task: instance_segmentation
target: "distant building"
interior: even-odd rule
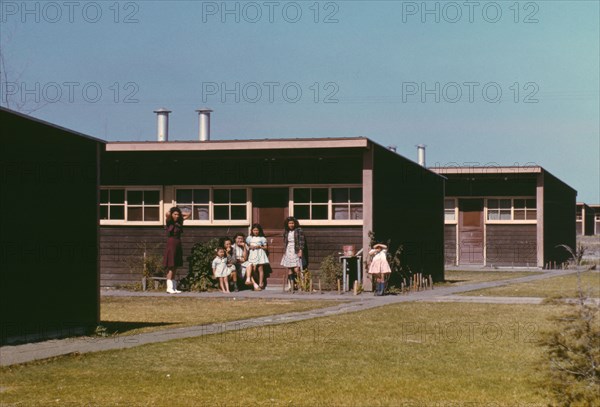
[[[565,244],[571,247],[575,247],[575,214],[576,191],[540,166],[525,167],[451,167],[431,168],[437,173],[447,177],[445,207],[445,263],[451,265],[487,266],[552,267],[568,259],[567,251],[557,245]]]
[[[577,203],[576,208],[576,232],[578,236],[582,235],[586,236],[595,234],[595,213],[593,208],[584,203]]]
[[[600,204],[590,204],[589,206],[594,213],[594,217],[593,234],[596,235],[600,235]]]
[[[2,176],[1,185],[2,197],[1,258],[2,270],[1,274],[0,317],[2,322],[1,343],[22,339],[32,340],[83,333],[97,326],[99,319],[98,220],[99,157],[105,142],[4,108],[0,108],[1,160]]]

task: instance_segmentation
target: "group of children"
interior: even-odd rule
[[[216,256],[212,262],[213,277],[219,279],[219,290],[225,293],[230,293],[229,281],[231,277],[234,291],[239,291],[238,280],[238,276],[245,280],[245,285],[252,286],[255,291],[261,291],[264,287],[264,265],[269,264],[267,252],[268,248],[267,242],[262,228],[260,224],[253,224],[251,230],[251,235],[244,239],[244,234],[238,233],[234,236],[233,241],[229,238],[222,238],[216,251]],[[255,277],[258,272],[258,283]]]

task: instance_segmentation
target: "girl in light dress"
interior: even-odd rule
[[[284,222],[284,232],[283,236],[285,251],[280,264],[288,269],[288,290],[292,289],[295,279],[300,277],[300,272],[309,265],[306,250],[306,240],[302,228],[301,228],[297,219],[293,217],[287,217]]]
[[[369,269],[369,274],[372,274],[373,278],[376,282],[376,286],[375,295],[380,296],[384,295],[386,274],[391,274],[391,269],[387,260],[387,246],[383,244],[379,243],[373,246],[373,248],[369,251],[369,255],[373,257]]]
[[[251,231],[251,235],[247,237],[246,242],[249,248],[249,251],[246,270],[246,285],[253,285],[255,291],[261,291],[264,287],[264,269],[263,265],[269,264],[268,256],[266,251],[268,250],[267,241],[262,228],[261,225],[256,223],[252,225]],[[259,274],[259,283],[257,284],[252,275],[255,270],[257,270]]]
[[[235,250],[232,239],[224,237],[220,239],[219,246],[225,248],[225,255],[227,259],[227,266],[230,272],[230,276],[232,280],[234,292],[238,292],[239,290],[237,283],[236,255]]]
[[[213,276],[219,279],[220,290],[225,293],[230,293],[229,288],[228,281],[228,277],[231,273],[227,263],[227,257],[225,253],[225,250],[222,246],[216,249],[217,254],[212,263]]]

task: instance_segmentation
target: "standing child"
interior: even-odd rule
[[[288,286],[287,290],[292,290],[296,277],[300,277],[301,270],[305,269],[308,265],[308,259],[306,249],[306,239],[297,219],[293,217],[287,217],[284,222],[284,232],[283,236],[285,251],[280,264],[288,269]]]
[[[376,288],[375,295],[380,296],[384,295],[386,274],[391,274],[391,269],[387,260],[387,246],[380,243],[374,245],[372,250],[369,251],[369,255],[373,256],[372,261],[369,267],[369,274],[372,274],[376,282]]]
[[[251,235],[247,237],[246,242],[249,246],[248,265],[246,271],[246,280],[245,285],[254,285],[254,290],[259,291],[264,288],[264,265],[269,264],[269,260],[266,251],[268,249],[266,237],[260,224],[253,224],[251,230]],[[259,284],[256,283],[252,276],[253,270],[258,270],[259,274]]]
[[[217,249],[217,255],[212,263],[213,274],[215,278],[219,278],[219,282],[220,290],[225,293],[230,293],[228,283],[228,277],[231,272],[228,267],[227,262],[227,258],[225,254],[225,250],[222,246]]]

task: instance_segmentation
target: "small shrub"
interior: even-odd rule
[[[338,260],[337,260],[336,256],[332,254],[324,258],[321,263],[320,270],[320,276],[323,289],[328,290],[337,290],[337,281],[342,279],[342,266]]]
[[[312,276],[310,271],[306,270],[305,270],[301,272],[302,276],[297,282],[298,288],[300,291],[309,292],[312,290]]]
[[[188,262],[190,263],[188,275],[180,281],[182,285],[192,291],[206,291],[210,288],[216,287],[216,281],[212,277],[212,262],[216,255],[216,249],[219,243],[219,240],[215,238],[203,243],[198,243],[193,246],[191,255]]]
[[[570,261],[574,266],[580,266],[584,255],[588,248],[580,243],[578,243],[575,249],[574,249],[564,243],[555,247],[561,247],[565,249],[569,254],[571,256]]]
[[[556,401],[556,406],[600,406],[600,304],[589,302],[580,286],[578,302],[570,305],[570,309],[559,316],[553,318],[555,329],[543,334],[540,344],[546,348],[546,359],[551,391]]]

